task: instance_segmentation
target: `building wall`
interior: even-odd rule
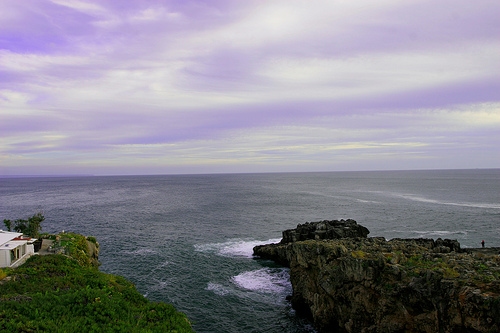
[[[10,250],[0,250],[0,267],[9,267],[10,265]]]
[[[4,249],[0,250],[0,267],[16,267],[22,264],[30,257],[34,254],[34,248],[33,244],[24,243],[19,245],[14,248],[8,249]]]

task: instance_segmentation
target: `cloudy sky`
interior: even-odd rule
[[[64,174],[150,174],[411,169],[500,168],[500,0],[404,0],[306,0],[216,0],[212,1],[168,0],[123,1],[119,0],[0,0],[0,175]]]

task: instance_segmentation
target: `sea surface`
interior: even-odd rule
[[[101,246],[100,258],[102,271],[124,276],[136,284],[139,291],[151,300],[168,302],[187,314],[197,332],[315,332],[307,321],[297,317],[286,298],[292,292],[287,269],[270,262],[253,258],[252,249],[255,245],[279,241],[283,230],[293,228],[301,222],[352,218],[370,230],[370,236],[382,236],[388,239],[413,237],[458,239],[462,247],[479,247],[483,238],[487,246],[500,246],[500,169],[460,170],[250,174],[136,176],[0,178],[0,220],[26,218],[41,210],[46,218],[42,225],[45,232],[69,231],[96,236]]]

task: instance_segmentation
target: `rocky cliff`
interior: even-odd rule
[[[500,259],[496,251],[492,253],[462,250],[459,243],[453,240],[411,239],[395,239],[387,241],[383,238],[367,238],[368,230],[352,220],[315,222],[299,225],[296,229],[284,231],[281,243],[254,247],[254,253],[262,258],[271,259],[290,267],[290,277],[293,288],[292,305],[300,313],[310,316],[319,332],[441,332],[445,333],[474,332],[500,332]]]

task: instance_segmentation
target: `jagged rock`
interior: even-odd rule
[[[335,239],[349,237],[366,237],[369,233],[369,229],[357,224],[357,222],[351,219],[347,220],[334,220],[330,221],[326,220],[317,222],[307,222],[304,224],[298,224],[296,228],[283,231],[283,237],[281,241],[282,244],[310,239]]]
[[[282,233],[283,237],[279,244],[272,244],[257,246],[254,249],[254,254],[267,259],[275,261],[285,266],[289,266],[289,257],[287,254],[286,247],[281,246],[298,241],[326,239],[336,239],[350,237],[359,237],[366,238],[370,231],[365,227],[360,225],[355,221],[351,219],[345,220],[341,220],[327,220],[316,222],[307,222],[303,224],[298,224],[296,228],[283,231]]]
[[[312,239],[260,246],[253,249],[254,253],[264,258],[272,259],[290,267],[290,277],[293,288],[292,303],[297,312],[310,316],[319,332],[388,332],[440,332],[444,333],[467,332],[500,332],[500,256],[480,252],[462,251],[457,240],[407,239],[395,239],[387,241],[383,237],[369,238],[356,236],[325,240]],[[295,234],[287,230],[287,235]],[[303,235],[302,230],[295,235]]]

